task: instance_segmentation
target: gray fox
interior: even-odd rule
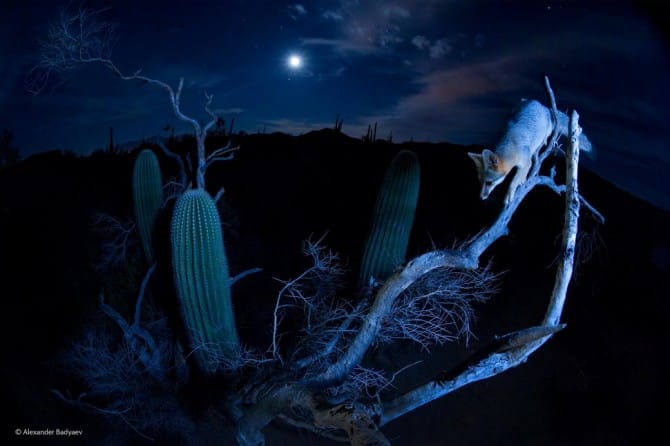
[[[504,200],[506,205],[510,202],[517,187],[521,185],[527,178],[535,154],[546,144],[554,129],[552,119],[551,110],[535,100],[522,100],[522,104],[516,114],[508,123],[505,133],[493,151],[485,148],[481,154],[473,153],[467,153],[476,165],[481,186],[480,199],[485,200],[495,187],[499,185],[513,168],[517,168]],[[558,130],[562,136],[567,136],[569,119],[565,113],[558,112]],[[586,136],[582,132],[579,139],[580,149],[586,152],[592,153],[592,145]]]

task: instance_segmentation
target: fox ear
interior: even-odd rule
[[[488,149],[484,149],[482,153],[483,162],[487,168],[494,170],[498,170],[499,161],[499,157],[495,153]]]
[[[477,168],[479,169],[483,167],[483,164],[482,155],[477,153],[471,153],[471,151],[468,155],[473,161],[476,165]]]

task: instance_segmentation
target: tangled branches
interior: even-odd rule
[[[383,320],[378,340],[386,343],[399,340],[409,340],[416,343],[425,351],[429,351],[430,347],[461,339],[468,341],[471,334],[471,322],[474,317],[473,303],[486,301],[496,290],[496,275],[488,268],[476,270],[458,270],[447,268],[441,268],[432,271],[422,277],[396,299],[393,303],[390,311]]]

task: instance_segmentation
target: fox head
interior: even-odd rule
[[[487,199],[490,194],[504,179],[507,173],[502,159],[491,150],[485,149],[481,154],[473,153],[468,153],[468,155],[474,162],[478,171],[478,175],[481,185],[480,197],[482,200]]]

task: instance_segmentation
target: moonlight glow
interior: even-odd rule
[[[292,69],[299,69],[302,65],[302,58],[298,55],[294,54],[289,56],[288,61],[288,66]]]

